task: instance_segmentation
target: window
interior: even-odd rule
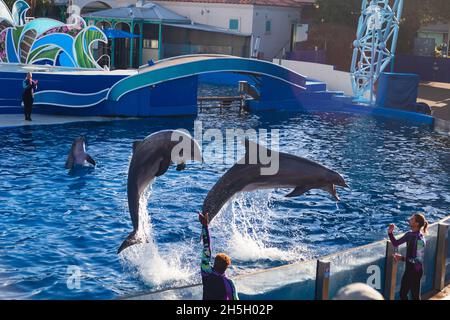
[[[234,30],[239,30],[239,20],[237,19],[230,19],[229,22],[229,29]]]
[[[269,20],[268,19],[265,23],[265,32],[266,34],[270,34],[271,32],[271,21]]]
[[[144,39],[143,40],[143,48],[148,49],[158,49],[158,40]]]

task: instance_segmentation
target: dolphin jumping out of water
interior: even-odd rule
[[[90,163],[95,167],[96,163],[92,157],[88,154],[86,152],[86,143],[85,137],[80,137],[76,139],[75,139],[72,145],[65,164],[65,168],[68,169],[72,169],[75,165],[79,165],[84,166],[86,162]]]
[[[248,192],[260,189],[285,188],[295,188],[285,197],[292,197],[299,196],[312,189],[322,189],[328,192],[339,202],[339,198],[336,192],[336,186],[348,187],[343,177],[338,173],[318,163],[301,157],[280,152],[276,152],[265,148],[253,142],[245,140],[246,154],[244,158],[239,161],[221,177],[209,192],[204,200],[202,212],[209,214],[210,222],[216,216],[224,205],[238,192]],[[279,163],[279,169],[277,173],[270,175],[261,175],[261,169],[268,166],[262,164],[259,156],[250,165],[251,153],[253,150],[259,154],[263,151],[267,152],[272,159],[278,159]]]
[[[176,163],[178,171],[185,170],[186,162],[194,160],[202,162],[201,149],[197,142],[189,135],[183,131],[173,130],[164,130],[151,135],[142,141],[136,141],[133,145],[133,155],[129,166],[127,191],[129,211],[133,227],[133,231],[128,236],[119,248],[118,253],[131,246],[145,241],[140,235],[139,229],[140,225],[139,221],[140,199],[148,185],[157,177],[161,176],[166,173],[171,163]]]

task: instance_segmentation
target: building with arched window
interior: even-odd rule
[[[110,55],[110,68],[135,68],[150,61],[181,55],[203,53],[226,54],[244,57],[250,56],[250,45],[251,35],[236,31],[204,24],[195,23],[186,17],[178,14],[160,5],[151,2],[145,3],[140,2],[135,5],[114,8],[82,14],[87,23],[98,26],[104,30],[109,40],[106,46],[100,46],[96,49],[98,57]],[[101,62],[108,65],[107,61]]]

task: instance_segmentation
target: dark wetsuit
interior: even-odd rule
[[[203,246],[201,264],[201,271],[203,287],[203,300],[239,300],[234,283],[223,274],[216,273],[211,265],[211,254],[210,239],[208,227],[202,226],[202,234]]]
[[[24,90],[22,95],[22,99],[24,106],[25,121],[26,120],[31,120],[32,104],[33,106],[34,98],[34,91],[37,87],[36,82],[33,81],[26,78],[23,82],[23,88]]]
[[[403,300],[408,300],[408,293],[411,292],[413,300],[421,300],[421,280],[423,273],[423,261],[426,242],[422,232],[407,232],[404,236],[397,240],[392,233],[388,234],[391,241],[394,247],[397,247],[404,243],[407,243],[407,251],[405,259],[405,271],[401,283],[400,298]]]

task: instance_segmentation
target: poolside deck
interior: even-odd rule
[[[23,114],[6,114],[0,116],[0,128],[17,127],[21,126],[40,125],[44,125],[61,124],[73,122],[98,121],[110,121],[119,119],[120,118],[108,117],[88,117],[68,116],[48,115],[36,114],[32,114],[32,121],[25,121]]]
[[[443,290],[432,297],[428,300],[446,300],[450,301],[450,285],[447,286],[447,287],[443,289]]]
[[[446,121],[450,121],[450,83],[428,82],[422,82],[419,87],[418,101],[427,103],[431,107],[433,116]]]

